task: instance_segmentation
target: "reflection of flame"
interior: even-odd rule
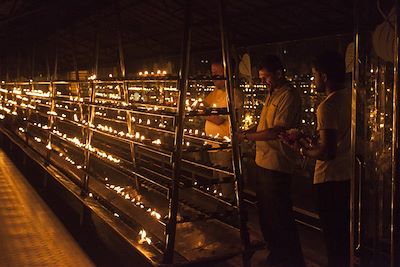
[[[253,124],[254,123],[253,120],[254,117],[252,115],[248,113],[247,115],[246,113],[244,120],[243,119],[244,125],[244,129],[246,130],[250,128]]]
[[[150,212],[151,216],[157,217],[155,218],[159,219],[161,218],[161,215],[154,210],[152,212],[151,210],[151,214]]]
[[[161,140],[159,139],[155,139],[157,140],[152,141],[153,144],[160,145],[161,144]]]
[[[139,244],[142,244],[146,242],[150,245],[151,244],[151,240],[148,236],[147,238],[147,234],[145,230],[143,228],[139,233]]]
[[[48,142],[47,146],[45,147],[50,150],[52,149],[51,142]]]
[[[232,140],[227,136],[222,137],[224,138],[224,141],[229,142]]]

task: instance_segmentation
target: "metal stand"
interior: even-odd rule
[[[182,147],[185,112],[185,106],[186,94],[188,86],[188,80],[190,56],[191,36],[191,11],[191,0],[187,0],[185,8],[185,21],[184,36],[182,45],[181,66],[179,74],[178,87],[179,92],[178,115],[175,126],[175,132],[174,149],[172,158],[173,166],[172,186],[169,197],[169,209],[168,222],[166,226],[166,245],[163,263],[173,263],[173,258],[175,241],[176,227],[177,220],[176,219],[179,206],[179,185],[180,173],[182,161]]]
[[[247,214],[244,207],[243,194],[243,178],[240,148],[237,136],[238,129],[234,105],[234,91],[231,65],[230,62],[230,46],[226,26],[224,4],[224,0],[219,0],[219,16],[221,36],[223,68],[224,66],[225,87],[228,91],[227,97],[228,109],[230,121],[231,136],[232,144],[232,152],[233,168],[235,175],[236,198],[239,211],[240,230],[242,245],[244,250],[243,255],[243,266],[251,266],[250,258],[252,253],[249,253],[250,245],[250,239],[247,224]]]

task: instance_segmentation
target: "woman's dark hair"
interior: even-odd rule
[[[323,73],[327,75],[327,79],[331,82],[337,84],[343,84],[345,81],[345,76],[346,70],[344,58],[342,55],[335,51],[326,51],[316,57],[312,63],[312,65],[318,73]]]
[[[284,73],[284,69],[282,64],[280,58],[274,55],[268,55],[263,58],[258,66],[258,68],[259,70],[264,69],[268,71],[269,72],[274,73],[279,70],[283,71]]]

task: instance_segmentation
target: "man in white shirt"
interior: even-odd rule
[[[225,81],[222,79],[224,76],[224,71],[222,63],[219,61],[214,61],[211,65],[211,72],[212,76],[221,78],[220,80],[215,79],[213,82],[215,87],[214,90],[205,97],[205,101],[208,106],[216,108],[227,108],[227,91],[225,88]],[[206,118],[205,127],[205,132],[207,136],[218,136],[222,138],[225,136],[229,138],[231,137],[229,115],[211,115]],[[209,158],[212,164],[220,166],[219,167],[231,169],[232,167],[232,154],[230,150],[214,150],[209,152]],[[224,197],[232,201],[234,201],[235,194],[234,193],[233,176],[231,182],[220,186]],[[234,102],[235,110],[240,109],[243,104],[243,95],[239,90],[235,89],[234,98]],[[215,170],[214,177],[222,181],[225,175],[226,174],[216,171]],[[220,147],[216,144],[212,144],[213,148]]]
[[[319,213],[325,239],[328,255],[328,267],[345,267],[349,265],[349,194],[351,171],[350,165],[351,158],[350,151],[351,141],[350,137],[351,125],[351,91],[344,88],[345,78],[345,65],[344,58],[336,52],[332,51],[327,51],[316,58],[313,64],[312,70],[317,91],[321,93],[326,93],[327,97],[322,101],[317,110],[317,130],[319,134],[318,143],[311,146],[306,144],[300,148],[300,153],[304,156],[317,159],[314,176],[314,182],[317,192]]]
[[[268,244],[270,252],[266,263],[274,266],[297,267],[305,266],[297,230],[292,209],[291,184],[291,178],[294,164],[293,151],[279,140],[278,136],[281,132],[291,128],[298,128],[300,121],[301,99],[298,91],[289,84],[285,77],[284,69],[278,57],[271,55],[263,59],[259,67],[259,75],[261,82],[267,86],[268,92],[260,117],[258,126],[239,134],[239,140],[256,141],[256,155],[255,162],[257,166],[256,190],[259,212],[260,226],[265,240]]]

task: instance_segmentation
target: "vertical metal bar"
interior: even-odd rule
[[[129,103],[129,99],[128,84],[125,80],[126,76],[126,69],[124,57],[123,42],[122,38],[120,9],[118,3],[116,5],[117,24],[118,42],[118,44],[120,72],[124,80],[123,84],[123,88],[124,100],[128,105]],[[131,112],[127,111],[126,114],[126,119],[127,127],[129,134],[133,135],[134,133],[134,126],[132,123],[132,116]],[[134,168],[136,169],[135,149],[135,145],[131,141],[130,143],[130,151],[132,163]],[[135,176],[135,183],[136,189],[139,189],[139,182],[137,176]]]
[[[247,215],[244,207],[243,194],[243,178],[242,167],[239,144],[237,136],[238,129],[237,126],[237,122],[235,114],[234,99],[234,90],[232,82],[232,71],[230,61],[230,46],[226,26],[224,0],[219,0],[219,15],[222,50],[222,57],[224,69],[225,87],[228,91],[227,97],[228,109],[230,121],[232,147],[232,154],[233,168],[235,175],[236,199],[239,211],[240,229],[240,233],[242,245],[244,249],[243,258],[243,266],[250,266],[250,255],[249,251],[250,245],[250,240],[247,225]]]
[[[190,56],[191,38],[191,28],[192,24],[191,11],[191,0],[187,0],[185,3],[185,20],[181,56],[181,65],[179,75],[178,86],[180,94],[179,96],[178,111],[178,116],[175,125],[175,130],[174,149],[172,157],[173,176],[172,189],[169,195],[169,207],[168,222],[166,226],[166,245],[163,262],[166,263],[172,263],[174,252],[177,216],[179,196],[179,184],[181,167],[183,132],[185,113],[185,106],[186,94],[188,86],[188,80]]]
[[[53,80],[57,80],[58,78],[57,74],[58,76],[58,50],[57,48],[55,52],[55,56],[54,69]]]
[[[130,135],[133,135],[135,131],[134,126],[134,124],[132,122],[132,116],[131,112],[127,111],[126,114],[126,118],[127,128]],[[136,161],[135,150],[135,146],[133,142],[130,142],[130,151],[133,167],[136,171]],[[128,84],[125,80],[123,84],[124,101],[125,101],[128,105],[129,101]],[[138,177],[135,174],[135,185],[136,189],[139,189],[140,184],[139,183]]]
[[[90,96],[89,109],[88,122],[86,128],[85,152],[84,163],[85,173],[83,179],[83,185],[81,193],[82,196],[86,196],[88,194],[89,190],[89,176],[88,174],[90,166],[90,150],[93,133],[90,127],[93,124],[95,115],[95,105],[91,105],[95,103],[95,93],[96,87],[95,83],[92,79],[90,82],[90,90],[91,88]]]
[[[49,89],[51,93],[51,106],[50,110],[51,112],[49,116],[49,130],[50,132],[53,131],[54,121],[55,123],[55,117],[53,114],[55,111],[55,101],[56,91],[56,87],[53,82],[55,80],[57,80],[58,59],[58,51],[56,47],[55,56],[54,69],[54,73],[53,77],[50,82]],[[52,138],[52,134],[50,133],[49,132],[48,141],[51,145]],[[49,150],[47,154],[47,160],[50,160],[51,151]]]
[[[79,71],[77,59],[76,44],[76,40],[75,31],[73,28],[72,37],[72,55],[73,64],[75,79],[77,81],[79,81]]]
[[[52,140],[52,136],[51,131],[52,133],[53,129],[56,117],[52,114],[55,112],[55,103],[56,91],[56,87],[53,82],[54,81],[50,81],[49,88],[51,100],[50,113],[48,117],[49,128],[48,141],[48,142],[51,146]],[[50,161],[51,151],[52,150],[48,150],[47,153],[47,158],[48,162]]]
[[[50,66],[49,57],[47,53],[46,54],[46,81],[49,81],[51,78],[50,70]]]
[[[34,80],[35,76],[35,61],[36,51],[35,46],[34,44],[32,48],[31,63],[31,79]]]
[[[75,81],[76,79],[76,84],[77,96],[79,100],[81,97],[81,88],[79,80],[79,71],[77,58],[76,41],[75,29],[73,27],[71,39],[72,43],[71,45],[72,49],[72,53]],[[83,103],[79,101],[78,104],[80,115],[80,120],[81,122],[85,120],[84,116],[84,112]],[[86,140],[86,129],[82,127],[81,132],[81,134],[82,138]],[[71,84],[70,87],[71,89]]]
[[[356,250],[361,250],[361,219],[360,217],[356,223],[355,213],[360,203],[355,203],[358,202],[361,200],[356,198],[356,190],[357,192],[355,169],[356,151],[357,107],[357,89],[359,85],[360,81],[360,64],[359,60],[360,54],[359,55],[360,49],[359,45],[360,37],[360,31],[359,26],[360,14],[359,16],[360,8],[360,0],[356,0],[354,7],[354,59],[352,75],[352,104],[351,127],[351,161],[350,161],[352,173],[350,188],[350,256],[350,266],[355,266],[357,261]],[[357,248],[355,242],[356,228],[357,230],[358,237]]]
[[[94,57],[94,61],[93,74],[97,76],[96,77],[98,76],[98,72],[99,58],[99,43],[100,39],[98,29],[98,27],[96,27],[95,32],[95,49],[94,53],[95,53]]]
[[[20,74],[21,60],[21,53],[22,52],[18,51],[17,56],[17,69],[16,76],[16,80],[17,82],[20,78]]]
[[[86,131],[85,138],[85,144],[86,150],[85,148],[84,166],[85,172],[82,183],[82,188],[81,195],[86,196],[89,190],[89,175],[88,175],[90,168],[90,151],[92,136],[93,134],[90,128],[94,121],[95,113],[95,106],[91,105],[95,103],[95,92],[96,88],[95,84],[93,80],[91,80],[89,85],[90,93],[88,121],[85,131]],[[99,50],[99,36],[98,29],[96,26],[95,47],[93,74],[97,77],[98,75]]]
[[[119,59],[120,71],[122,78],[125,78],[126,74],[126,69],[124,57],[123,45],[122,40],[121,25],[121,21],[120,10],[118,2],[115,5],[115,10],[117,18],[117,31],[118,45]]]
[[[30,123],[32,115],[32,110],[30,107],[28,110],[27,123],[25,131],[26,131],[26,142],[28,145],[29,141],[29,134],[28,136],[29,127],[31,123]],[[30,88],[32,92],[35,90],[35,83],[33,80],[30,84]],[[26,92],[25,93],[26,95]]]
[[[357,229],[357,243],[354,243],[354,250],[358,252],[361,248],[361,228],[362,208],[362,190],[364,186],[363,179],[363,175],[364,164],[360,158],[356,156],[355,155],[355,160],[357,164],[358,178],[357,177],[358,187],[358,195],[357,202],[358,200],[357,206],[358,212],[357,216],[358,216],[357,224],[354,225],[354,229]],[[355,241],[355,236],[354,239]]]
[[[391,267],[400,266],[400,204],[399,194],[400,178],[399,169],[400,165],[399,150],[399,135],[400,123],[399,92],[400,85],[399,74],[399,61],[400,53],[399,55],[400,21],[400,6],[399,0],[395,0],[395,11],[396,15],[395,32],[394,59],[394,72],[393,95],[393,121],[392,144],[392,165],[391,198],[391,236],[390,240],[391,246]]]
[[[7,56],[5,56],[6,60],[5,59],[6,67],[6,73],[5,80],[8,82],[10,78],[8,77],[10,77],[10,73],[8,72],[10,72],[9,61]]]

